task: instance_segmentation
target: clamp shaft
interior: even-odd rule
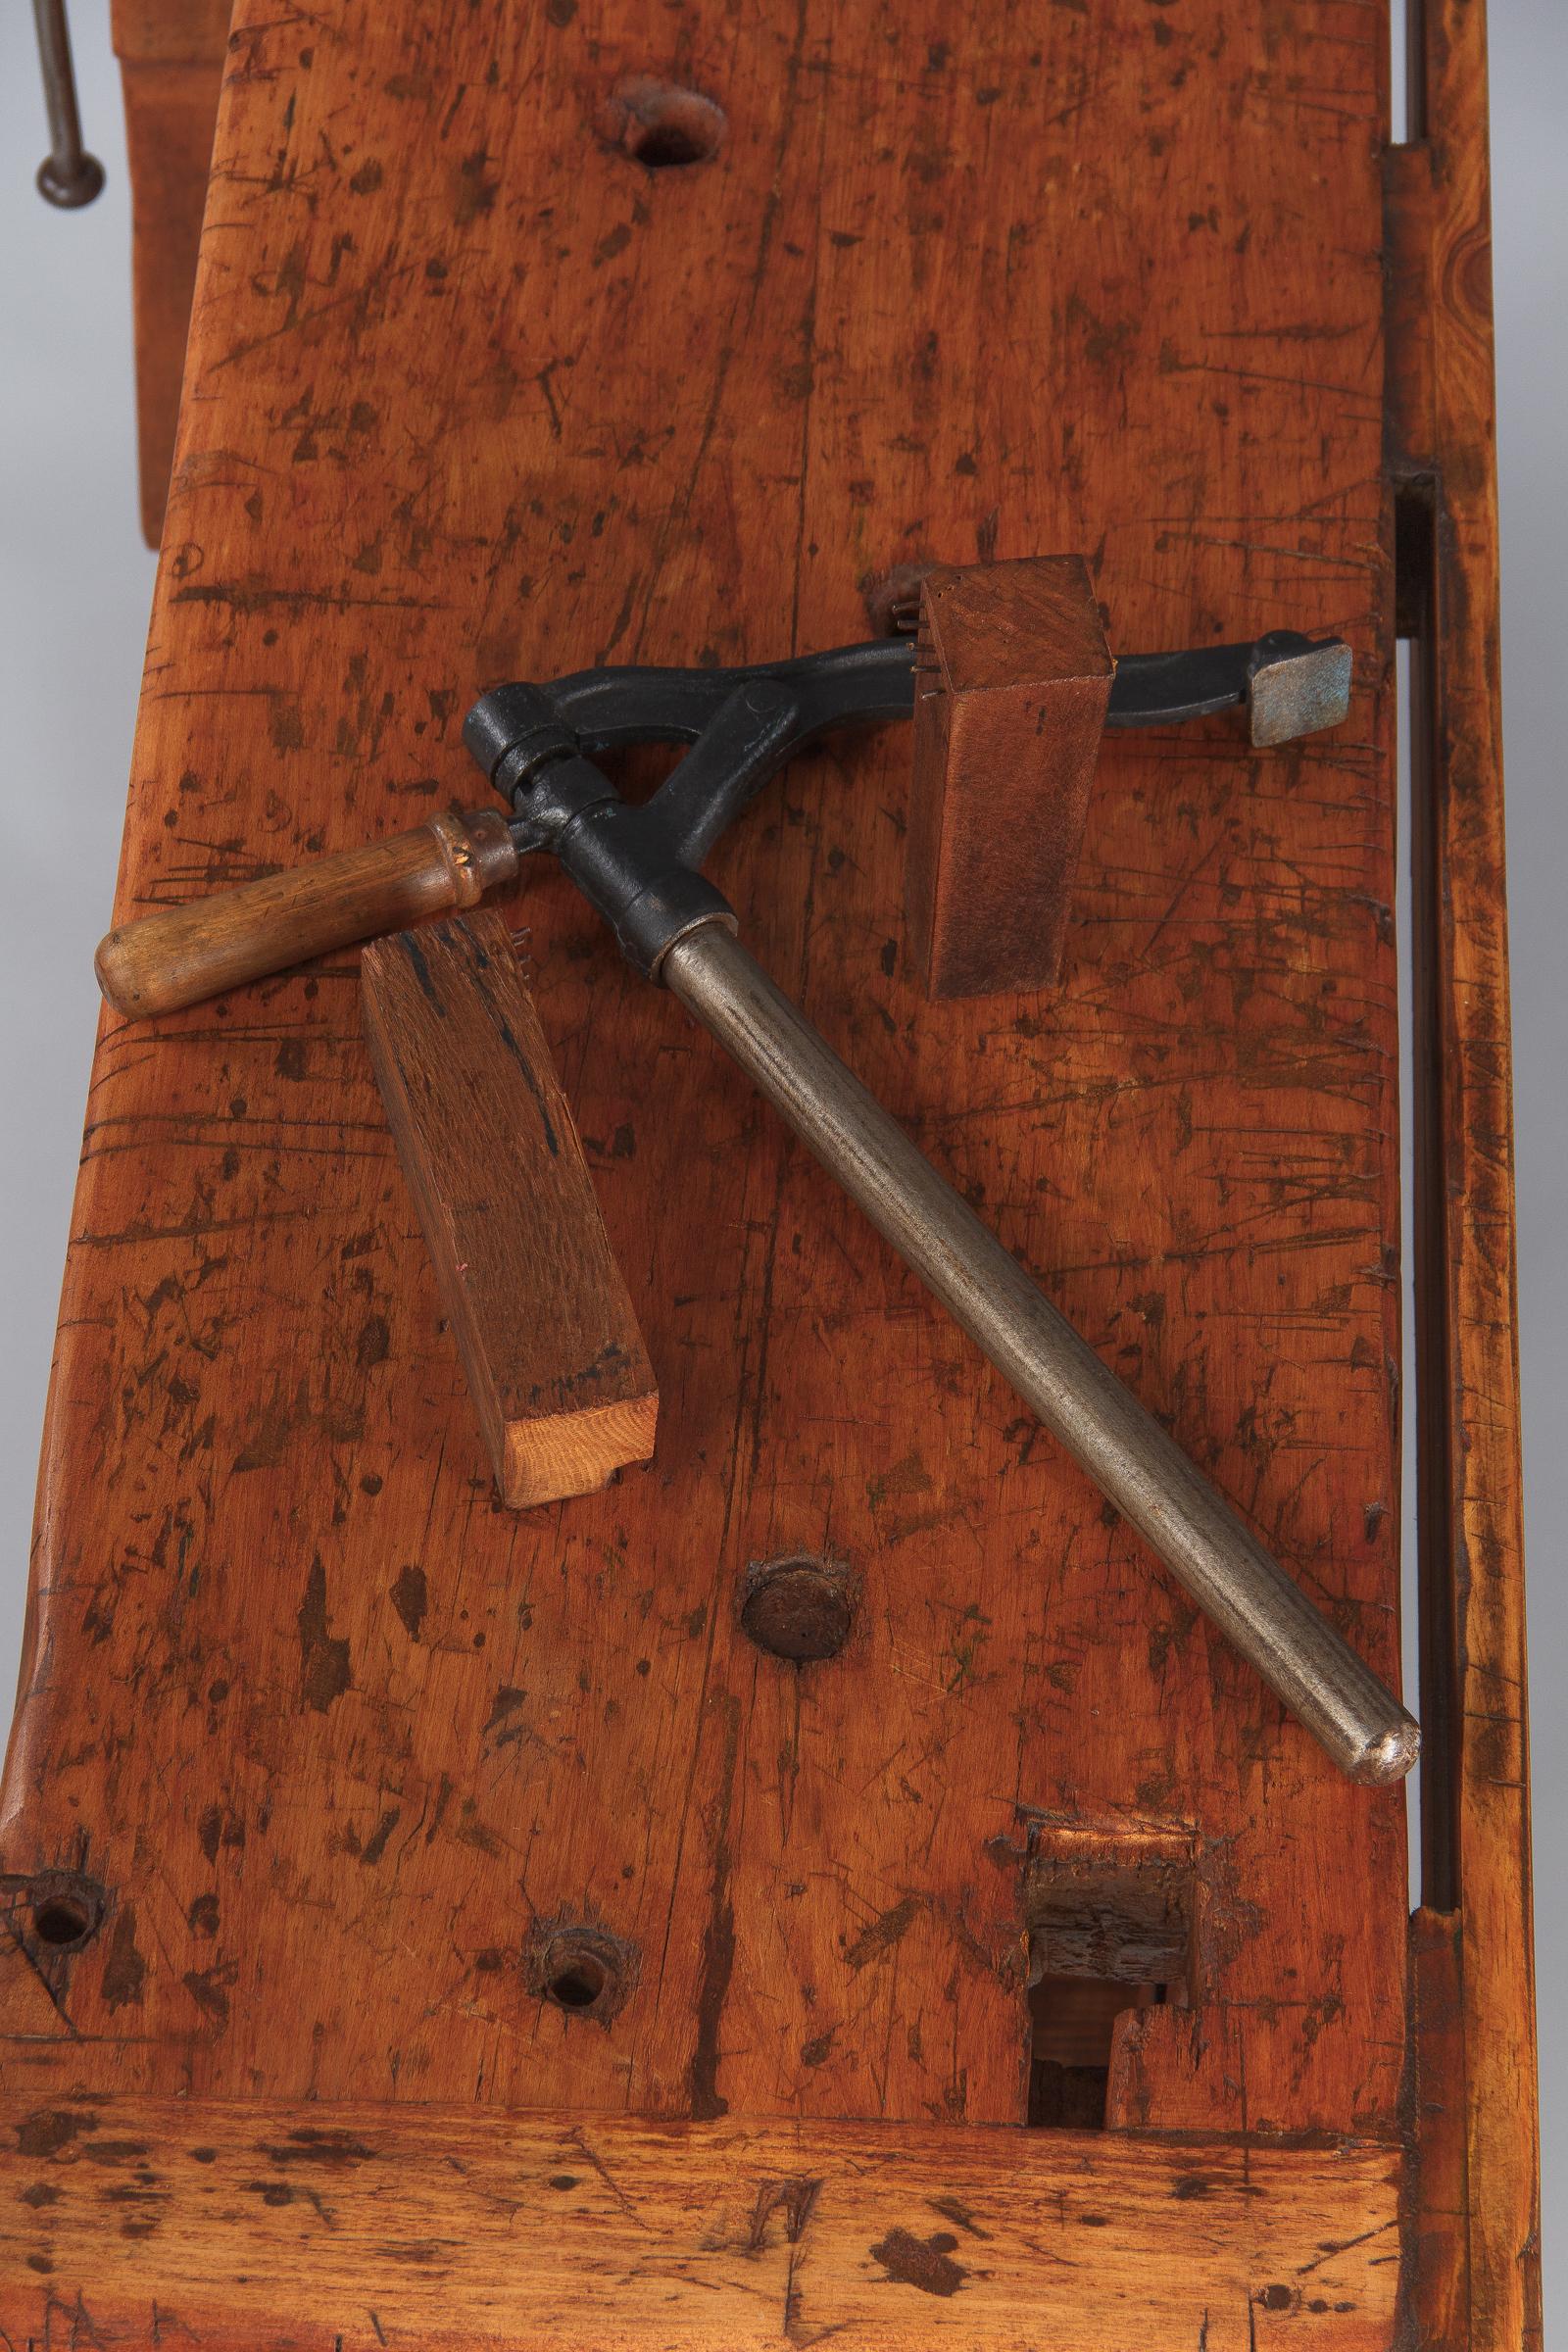
[[[1417,1724],[1260,1544],[1159,1424],[1143,1407],[728,930],[715,923],[692,930],[664,957],[663,981],[719,1042],[1004,1377],[1150,1544],[1184,1588],[1344,1771],[1370,1785],[1398,1781],[1413,1765],[1420,1745]]]

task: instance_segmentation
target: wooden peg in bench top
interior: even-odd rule
[[[1061,556],[931,570],[924,580],[915,687],[913,760],[906,886],[911,945],[930,996],[941,999],[1052,987],[1059,974],[1071,894],[1114,671],[1086,566],[1079,556]]]
[[[632,1306],[602,1221],[583,1152],[501,914],[480,910],[372,941],[362,956],[362,1020],[400,1159],[416,1205],[504,1501],[520,1508],[599,1490],[619,1467],[652,1457],[659,1396]]]

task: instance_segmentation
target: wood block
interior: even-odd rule
[[[906,894],[911,944],[932,998],[952,998],[1053,986],[1058,978],[1071,894],[1114,669],[1084,561],[1067,555],[933,570],[923,585]]]
[[[362,1020],[403,1169],[411,1187],[504,1501],[518,1508],[598,1491],[618,1467],[652,1457],[658,1394],[635,1315],[603,1225],[580,1143],[500,913],[485,911],[376,940],[362,957]]]

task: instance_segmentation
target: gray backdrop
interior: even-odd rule
[[[0,23],[0,313],[10,339],[0,379],[0,700],[5,748],[0,826],[0,1221],[10,1323],[0,1362],[0,1691],[9,1690],[20,1640],[39,1433],[98,1002],[89,959],[111,903],[153,564],[137,532],[128,278],[128,217],[118,82],[109,48],[106,0],[73,0],[86,135],[111,174],[106,195],[81,215],[52,214],[31,189],[45,138],[28,12],[14,0]],[[1568,1620],[1555,1550],[1568,1506],[1568,1449],[1556,1426],[1568,1384],[1561,1329],[1568,1306],[1568,1257],[1557,1242],[1568,1207],[1568,1108],[1560,1079],[1568,979],[1568,811],[1562,785],[1563,556],[1568,508],[1560,412],[1568,368],[1568,10],[1561,0],[1493,0],[1492,60],[1505,702],[1526,1469],[1535,1713],[1533,1718],[1547,2331],[1568,2303],[1568,2019],[1549,1996],[1568,1945],[1568,1898],[1559,1876],[1568,1839],[1568,1711],[1556,1708],[1555,1659]]]

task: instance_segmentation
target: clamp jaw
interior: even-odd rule
[[[109,1004],[131,1018],[167,1012],[438,912],[472,906],[488,891],[514,880],[525,855],[553,853],[611,924],[628,960],[653,977],[671,944],[697,921],[735,916],[699,869],[717,840],[784,764],[834,728],[909,718],[916,709],[919,649],[911,636],[898,636],[772,663],[732,668],[609,667],[572,673],[548,685],[498,685],[479,698],[465,723],[465,741],[512,813],[494,809],[439,816],[425,826],[210,899],[150,914],[108,933],[96,956],[99,980]],[[1345,644],[1278,630],[1249,643],[1122,659],[1116,665],[1102,723],[1108,728],[1164,727],[1245,706],[1255,745],[1271,745],[1340,722],[1348,707],[1350,653]],[[635,744],[674,742],[691,747],[664,785],[646,805],[625,805],[596,762],[607,752]]]
[[[611,667],[574,673],[545,687],[519,682],[491,689],[474,704],[464,725],[465,744],[513,811],[512,838],[519,856],[542,850],[553,854],[612,927],[626,958],[654,979],[672,944],[697,924],[719,919],[736,928],[734,910],[699,870],[712,847],[781,767],[834,728],[911,717],[916,704],[917,648],[907,637],[851,646],[801,659],[741,668]],[[1246,706],[1255,745],[1273,745],[1342,720],[1348,707],[1350,656],[1348,646],[1278,630],[1258,640],[1188,653],[1126,657],[1115,668],[1104,724],[1115,729],[1163,727]],[[608,751],[655,741],[692,746],[663,786],[644,805],[623,803],[596,762]]]

